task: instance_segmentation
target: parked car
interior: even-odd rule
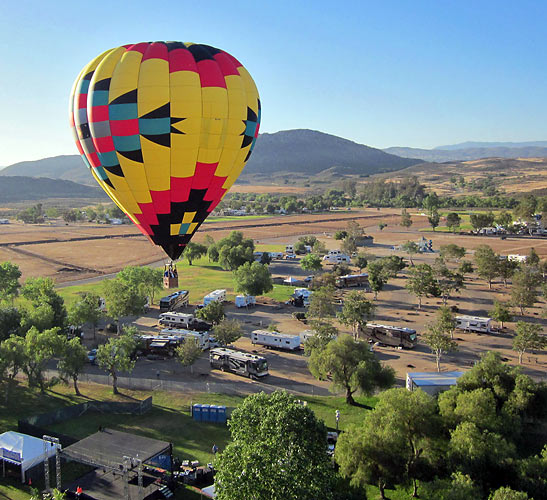
[[[87,354],[88,362],[92,364],[92,365],[96,364],[97,350],[98,349],[91,349]]]
[[[292,260],[297,258],[296,254],[287,254],[285,257],[286,260]]]
[[[307,283],[311,282],[313,280],[314,276],[307,276],[303,281]]]

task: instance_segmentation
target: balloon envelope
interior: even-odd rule
[[[73,86],[70,102],[70,120],[77,146],[84,161],[101,187],[153,243],[160,245],[172,259],[178,258],[196,231],[234,183],[249,158],[258,135],[260,120],[260,100],[254,81],[239,61],[224,51],[205,45],[176,42],[151,42],[123,46],[106,51],[84,67]]]

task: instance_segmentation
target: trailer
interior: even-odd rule
[[[338,288],[355,287],[365,287],[366,289],[370,289],[370,286],[367,273],[360,273],[362,274],[347,275],[338,277],[335,284]]]
[[[456,328],[466,331],[476,332],[483,333],[493,333],[494,331],[491,326],[492,319],[488,317],[479,317],[464,315],[455,317],[456,323]]]
[[[314,292],[306,288],[295,288],[292,297],[296,300],[301,300],[303,306],[309,306],[310,301],[313,293]]]
[[[214,302],[218,302],[222,303],[226,301],[226,290],[224,289],[218,289],[214,291],[205,296],[203,302],[203,306],[207,306],[209,303]]]
[[[373,342],[379,342],[386,345],[403,348],[413,348],[417,342],[417,335],[416,330],[409,328],[373,323],[367,323],[365,327],[359,329],[359,334],[366,339]]]
[[[350,264],[351,260],[350,256],[342,254],[329,254],[324,256],[322,260],[326,263],[329,264],[337,264],[346,263]]]
[[[212,325],[205,321],[199,319],[190,313],[167,312],[159,314],[159,325],[162,326],[180,328],[198,331],[206,331],[211,329]]]
[[[287,350],[295,350],[300,349],[300,337],[297,335],[290,335],[277,332],[273,332],[262,330],[256,330],[251,333],[251,341],[253,345],[255,344]]]
[[[235,299],[235,303],[236,307],[240,308],[245,307],[252,307],[256,305],[256,300],[255,296],[247,295],[237,295]]]
[[[202,351],[210,348],[210,337],[208,332],[197,332],[192,330],[171,328],[165,328],[167,329],[162,329],[159,336],[154,336],[158,339],[167,339],[179,346],[181,344],[188,339],[195,339]]]
[[[225,348],[215,348],[210,350],[210,365],[212,369],[219,369],[223,371],[227,371],[248,377],[254,379],[260,378],[268,375],[268,364],[266,358],[256,355]]]
[[[160,312],[171,311],[179,307],[187,306],[189,302],[189,290],[180,290],[160,299]]]

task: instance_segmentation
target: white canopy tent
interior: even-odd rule
[[[209,486],[206,487],[201,489],[201,494],[206,496],[208,498],[212,498],[212,499],[216,498],[215,489],[214,483],[213,485]]]
[[[25,474],[27,470],[43,462],[45,451],[44,444],[47,445],[47,452],[48,458],[55,455],[56,445],[52,443],[45,443],[42,439],[12,431],[8,431],[0,435],[0,460],[2,460],[2,469],[4,477],[6,463],[18,464],[21,468],[21,474],[22,482],[25,482]]]

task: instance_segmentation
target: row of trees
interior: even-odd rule
[[[117,218],[123,219],[126,215],[118,206],[114,204],[91,206],[84,209],[71,209],[52,207],[44,208],[42,204],[38,203],[17,213],[16,217],[23,222],[33,224],[43,223],[47,219],[54,219],[61,217],[67,222],[87,221],[94,222],[101,222],[108,223],[110,219]]]

